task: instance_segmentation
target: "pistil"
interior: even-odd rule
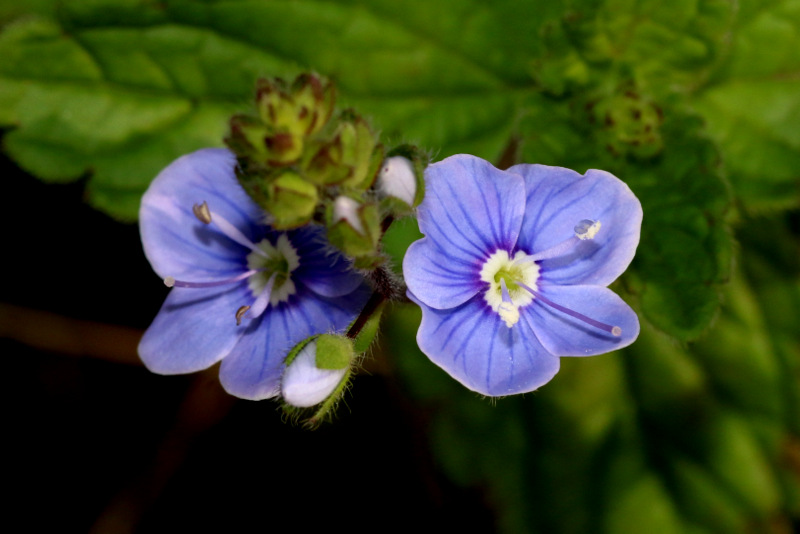
[[[520,315],[518,307],[513,302],[511,298],[504,278],[500,278],[501,295],[502,301],[498,307],[497,312],[508,328],[512,327],[519,321]]]

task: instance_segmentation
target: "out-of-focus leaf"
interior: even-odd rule
[[[386,342],[411,393],[418,398],[430,417],[430,430],[442,468],[461,484],[484,486],[489,500],[500,510],[505,532],[694,532],[699,533],[788,531],[800,484],[796,461],[798,436],[796,419],[798,391],[797,329],[791,335],[792,358],[769,341],[763,309],[770,308],[769,295],[753,291],[741,273],[724,293],[728,306],[702,342],[687,349],[645,324],[638,341],[622,352],[590,358],[562,358],[562,369],[552,382],[533,394],[487,402],[462,388],[404,341],[413,338],[418,312],[404,309],[387,322]],[[526,512],[518,511],[519,501],[507,494],[526,497]]]
[[[500,154],[516,123],[521,88],[529,86],[528,57],[540,48],[537,27],[562,8],[519,5],[511,0],[489,4],[459,1],[386,3],[381,1],[205,2],[197,0],[79,0],[63,3],[56,19],[23,20],[8,27],[0,37],[0,125],[15,128],[5,136],[5,149],[24,168],[46,180],[67,181],[89,173],[89,201],[119,218],[135,218],[140,194],[159,170],[178,155],[205,146],[220,145],[230,113],[245,109],[258,76],[291,76],[303,69],[315,69],[338,80],[343,104],[358,106],[360,111],[372,116],[389,140],[408,140],[439,149],[445,154],[467,151],[493,159]]]
[[[50,16],[54,14],[59,0],[29,0],[22,2],[15,0],[0,0],[0,27],[14,20],[30,16]]]
[[[628,90],[626,94],[557,102],[544,97],[531,101],[530,113],[522,123],[522,131],[527,133],[522,150],[524,160],[569,167],[584,173],[588,168],[600,168],[614,173],[629,185],[642,203],[644,214],[641,243],[633,264],[626,275],[629,291],[637,296],[645,316],[660,329],[680,339],[695,339],[705,330],[719,307],[719,287],[728,279],[732,241],[728,233],[726,219],[729,195],[721,174],[719,156],[714,146],[702,133],[702,120],[670,104],[664,108],[640,94]]]
[[[741,2],[733,37],[733,44],[726,63],[714,74],[713,81],[693,96],[694,104],[707,120],[709,131],[722,148],[731,181],[741,202],[750,210],[796,207],[800,204],[800,132],[797,126],[800,121],[800,4],[793,0],[777,0],[769,1],[747,0]]]

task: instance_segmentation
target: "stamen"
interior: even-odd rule
[[[574,228],[575,236],[581,240],[593,239],[601,227],[600,221],[595,221],[584,219],[577,224]]]
[[[199,220],[205,224],[209,224],[212,222],[211,215],[208,205],[205,200],[201,205],[195,204],[192,209],[194,214]]]
[[[195,204],[192,209],[196,217],[202,222],[206,224],[215,223],[216,227],[226,236],[232,240],[246,247],[263,256],[268,256],[265,252],[259,248],[232,224],[216,212],[212,212],[208,206],[205,200],[201,205]]]
[[[270,277],[263,289],[249,309],[250,310],[244,310],[248,319],[254,319],[260,316],[266,309],[269,305],[273,287],[276,279],[277,273],[273,273]]]
[[[199,288],[206,288],[227,285],[246,279],[256,273],[261,271],[261,269],[255,269],[253,270],[249,270],[234,277],[222,280],[209,282],[193,282],[177,280],[173,277],[169,276],[164,279],[164,284],[168,287]]]
[[[497,312],[500,317],[505,323],[508,328],[512,327],[519,321],[520,315],[518,307],[513,302],[510,296],[505,279],[501,277],[500,282],[502,301],[498,307]]]
[[[574,228],[575,235],[552,247],[544,251],[525,257],[526,258],[514,262],[518,264],[535,261],[540,261],[562,256],[568,253],[582,241],[593,239],[598,232],[601,225],[600,221],[592,221],[587,219],[579,222]]]
[[[241,306],[237,311],[235,315],[236,319],[236,324],[238,327],[241,323],[242,318],[247,311],[252,307],[250,306],[244,305],[246,306]]]
[[[617,337],[621,335],[622,331],[620,327],[606,324],[588,317],[563,306],[555,303],[551,301],[538,292],[524,284],[517,281],[518,285],[528,291],[544,303],[570,316],[578,319],[590,325],[607,332]]]

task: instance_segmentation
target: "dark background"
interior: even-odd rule
[[[493,530],[493,520],[479,489],[465,490],[454,486],[438,473],[426,445],[426,416],[414,407],[390,374],[379,368],[359,376],[333,422],[313,431],[287,423],[276,403],[243,401],[226,395],[218,384],[215,368],[195,375],[164,377],[151,374],[139,364],[135,352],[138,337],[157,312],[167,291],[145,261],[136,225],[118,223],[83,203],[83,183],[45,185],[22,172],[4,156],[0,161],[8,191],[2,212],[4,281],[0,298],[0,346],[5,364],[6,462],[3,484],[13,492],[6,524],[26,525],[25,531],[98,532],[275,531],[284,520],[299,530],[345,526],[351,531],[462,529],[484,532]]]

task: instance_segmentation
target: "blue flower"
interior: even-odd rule
[[[267,214],[252,201],[236,180],[234,169],[237,160],[225,149],[204,149],[177,159],[156,177],[142,199],[140,214],[140,232],[145,253],[153,268],[173,288],[139,346],[139,354],[149,370],[162,374],[188,373],[204,369],[221,360],[220,381],[229,394],[255,400],[278,396],[285,356],[296,344],[314,334],[343,331],[357,315],[370,294],[362,276],[352,270],[351,264],[325,241],[322,228],[311,226],[280,233],[267,226]]]
[[[410,297],[424,312],[416,340],[424,353],[466,387],[486,395],[498,396],[531,391],[550,381],[559,369],[559,356],[594,356],[629,345],[639,334],[639,320],[631,308],[607,287],[629,266],[639,241],[642,211],[639,201],[625,184],[607,172],[590,169],[585,176],[564,168],[524,164],[502,172],[480,158],[459,154],[427,167],[425,197],[418,209],[419,228],[425,237],[411,245],[402,263]]]

